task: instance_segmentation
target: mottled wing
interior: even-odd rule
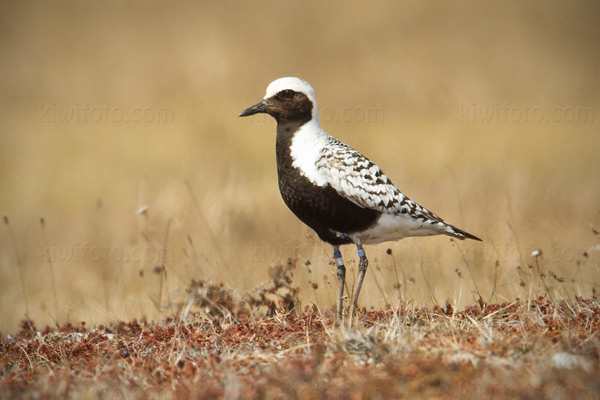
[[[337,191],[340,195],[361,207],[377,210],[384,213],[393,214],[407,214],[413,217],[443,223],[442,219],[408,198],[398,190],[378,166],[357,151],[336,139],[331,137],[330,141],[323,149],[321,156],[317,162],[317,168],[326,175],[329,185]]]

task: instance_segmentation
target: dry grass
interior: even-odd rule
[[[600,328],[600,302],[598,298],[553,302],[544,298],[491,305],[484,304],[457,311],[450,305],[428,309],[402,304],[396,308],[361,311],[357,329],[332,327],[333,310],[323,315],[313,307],[300,312],[286,310],[285,301],[273,308],[270,300],[234,305],[231,294],[220,285],[199,285],[209,290],[199,292],[195,282],[189,304],[173,317],[154,322],[140,321],[113,323],[88,330],[85,323],[38,330],[32,321],[24,321],[18,335],[2,337],[0,363],[3,367],[0,394],[5,397],[116,398],[304,398],[413,398],[460,399],[502,398],[596,399],[600,391],[600,343],[597,333]],[[284,279],[277,288],[295,291],[294,285]],[[289,265],[279,271],[290,271]]]
[[[457,310],[476,303],[500,304],[521,299],[521,306],[542,296],[554,305],[592,298],[600,283],[600,60],[596,50],[598,2],[581,1],[568,5],[547,1],[507,4],[454,4],[443,2],[391,2],[375,5],[305,2],[227,4],[171,2],[87,4],[35,2],[7,2],[0,12],[0,66],[0,216],[8,217],[0,229],[0,332],[5,335],[17,332],[23,318],[56,328],[86,320],[90,331],[99,324],[116,327],[121,321],[162,320],[175,314],[190,299],[189,282],[221,282],[236,301],[269,280],[268,268],[290,258],[299,260],[294,273],[296,307],[316,306],[323,311],[335,303],[336,282],[330,251],[284,207],[275,184],[274,123],[267,118],[239,119],[236,114],[259,99],[270,80],[287,75],[303,76],[316,87],[324,128],[375,160],[406,194],[454,224],[485,239],[483,243],[456,242],[444,237],[411,239],[366,248],[371,261],[360,303],[381,311],[399,303],[413,309],[453,306]],[[342,249],[352,277],[356,274],[356,252],[350,247]],[[137,109],[151,114],[136,122],[121,122],[121,114],[132,117]]]

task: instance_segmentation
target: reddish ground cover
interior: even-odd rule
[[[137,397],[258,398],[465,398],[598,399],[600,395],[600,298],[593,298],[554,302],[544,299],[491,305],[481,304],[457,312],[450,307],[429,309],[410,308],[363,311],[354,329],[334,326],[331,311],[321,316],[316,309],[307,308],[301,313],[285,311],[279,306],[260,317],[224,309],[211,315],[188,308],[178,316],[155,322],[137,321],[116,323],[89,329],[82,323],[78,326],[67,324],[58,329],[38,329],[32,321],[25,321],[17,335],[0,337],[0,394],[4,397],[40,398],[46,397],[123,398]]]

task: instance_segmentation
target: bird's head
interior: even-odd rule
[[[286,77],[275,80],[267,87],[266,94],[263,100],[241,112],[238,116],[243,117],[253,115],[259,113],[265,113],[271,115],[278,123],[297,122],[305,123],[311,120],[318,122],[318,113],[314,91],[310,84],[302,79],[294,77]]]

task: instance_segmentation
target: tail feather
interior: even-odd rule
[[[451,232],[448,232],[448,235],[455,237],[461,240],[468,239],[470,239],[478,241],[482,241],[483,240],[465,231],[450,225],[449,224],[449,228],[451,228]]]

